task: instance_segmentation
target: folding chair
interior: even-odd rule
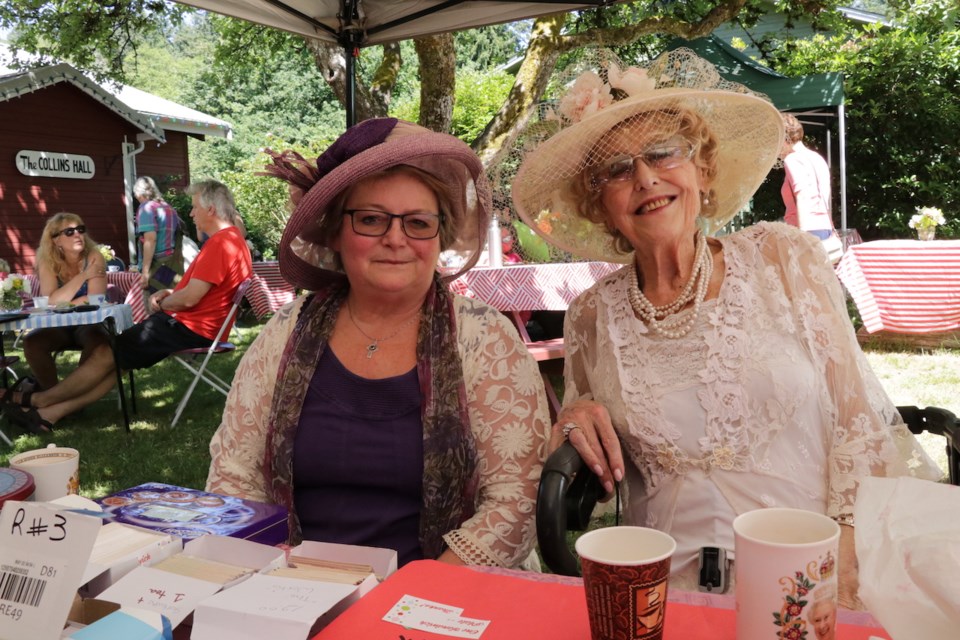
[[[915,406],[898,406],[897,408],[904,421],[912,433],[919,434],[925,431],[945,437],[946,443],[946,449],[949,480],[952,485],[960,485],[960,420],[950,411],[936,407],[928,407],[921,409]]]
[[[183,398],[178,405],[171,427],[175,426],[195,388],[201,378],[214,389],[226,396],[229,392],[230,384],[206,369],[209,360],[216,353],[226,353],[235,350],[236,346],[229,342],[221,342],[237,313],[239,307],[253,279],[249,278],[240,284],[233,298],[231,307],[213,342],[210,347],[183,350],[172,354],[173,358],[194,374],[193,380]],[[199,367],[194,367],[186,358],[194,359],[205,354]]]

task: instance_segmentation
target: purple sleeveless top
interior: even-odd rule
[[[328,346],[320,357],[305,398],[295,438],[293,468],[294,504],[303,530],[303,539],[389,548],[397,551],[400,565],[423,557],[419,539],[423,460],[420,389],[416,368],[403,375],[379,380],[365,379],[347,370]]]

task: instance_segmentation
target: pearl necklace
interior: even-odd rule
[[[366,347],[367,359],[371,359],[375,353],[379,348],[379,343],[389,340],[398,335],[404,329],[420,317],[420,312],[413,314],[410,319],[400,325],[396,331],[385,337],[375,338],[367,334],[360,326],[355,319],[352,310],[351,304],[348,299],[347,304],[348,316],[353,324],[362,335],[372,342]]]
[[[658,306],[653,305],[646,297],[641,290],[636,266],[628,271],[628,298],[631,305],[642,321],[656,333],[668,338],[680,338],[689,333],[698,319],[701,305],[706,296],[713,270],[713,259],[704,234],[697,232],[695,255],[691,276],[676,299],[669,304]],[[685,307],[692,299],[694,304],[690,314],[682,319],[672,317]]]

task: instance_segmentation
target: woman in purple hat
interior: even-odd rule
[[[212,442],[207,490],[285,505],[290,510],[291,544],[306,539],[397,549],[400,564],[426,558],[458,563],[510,567],[531,566],[536,492],[549,426],[546,400],[537,367],[511,324],[488,304],[451,294],[445,283],[475,264],[485,238],[490,212],[490,193],[479,158],[459,139],[395,119],[374,119],[352,127],[312,164],[292,152],[276,154],[268,172],[290,183],[294,210],[281,240],[280,269],[288,283],[311,292],[279,311],[253,344],[238,368],[221,424]],[[436,270],[441,250],[454,249],[470,256],[460,272],[442,278]]]

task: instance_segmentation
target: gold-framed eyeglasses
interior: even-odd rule
[[[592,172],[592,182],[594,189],[598,190],[609,184],[623,183],[633,179],[637,161],[641,161],[653,170],[665,170],[674,169],[692,158],[696,150],[696,146],[684,138],[677,136],[649,146],[638,154],[634,155],[626,154],[619,154],[609,158],[595,167]]]
[[[440,214],[423,213],[393,214],[377,210],[367,209],[353,209],[344,211],[343,215],[349,216],[351,220],[352,230],[359,235],[371,237],[380,237],[386,234],[395,218],[400,220],[401,227],[404,233],[408,238],[420,240],[432,239],[438,235],[440,230],[441,218]]]

